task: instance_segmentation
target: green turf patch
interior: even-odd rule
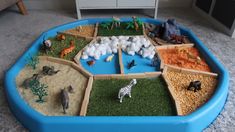
[[[138,31],[137,31],[134,29],[126,29],[126,28],[128,24],[127,22],[121,22],[120,27],[116,28],[115,27],[111,30],[109,26],[109,28],[110,30],[107,29],[102,27],[102,25],[101,27],[99,23],[98,30],[98,34],[96,35],[101,36],[113,36],[128,35],[143,35],[143,30],[142,26],[140,26]]]
[[[148,79],[137,79],[137,84],[133,87],[132,92],[132,98],[125,96],[122,103],[119,103],[119,99],[117,97],[119,89],[129,84],[130,80],[122,80],[124,79],[119,80],[115,79],[107,80],[94,80],[93,86],[88,107],[87,115],[90,116],[169,116],[176,115],[176,109],[172,101],[164,80],[160,77],[156,78]]]
[[[48,39],[51,40],[52,44],[51,51],[50,51],[46,53],[45,52],[40,50],[39,53],[39,55],[43,55],[55,57],[60,58],[60,54],[61,52],[64,48],[68,48],[70,46],[70,42],[72,39],[75,43],[75,47],[76,47],[74,51],[66,55],[65,55],[63,59],[69,60],[73,60],[73,59],[80,50],[87,45],[90,41],[87,41],[83,39],[79,39],[73,36],[68,35],[64,35],[66,36],[66,40],[58,41],[55,36]]]

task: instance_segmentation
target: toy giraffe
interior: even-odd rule
[[[139,26],[136,20],[136,16],[131,17],[133,18],[134,27],[137,32],[139,30]]]
[[[119,100],[120,98],[120,103],[122,103],[123,98],[126,94],[127,95],[131,98],[131,90],[133,86],[137,84],[137,83],[136,79],[132,79],[129,85],[126,86],[120,89],[118,95]]]
[[[70,53],[75,49],[75,45],[74,44],[75,42],[74,41],[70,41],[70,47],[63,49],[61,52],[60,58],[62,58],[66,55]]]

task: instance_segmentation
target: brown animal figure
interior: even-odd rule
[[[50,75],[51,76],[58,73],[60,70],[55,71],[54,68],[54,66],[49,67],[51,66],[43,66],[42,73],[44,75]]]
[[[82,32],[83,29],[82,26],[78,26],[77,28],[76,26],[76,30],[79,32]]]
[[[66,114],[66,109],[70,108],[69,107],[69,95],[67,90],[65,89],[61,89],[61,94],[60,92],[61,100],[61,106],[62,104],[64,114]]]
[[[180,44],[185,43],[185,37],[184,36],[176,35],[171,35],[170,38],[171,36],[170,42],[177,44]]]
[[[75,48],[75,43],[74,45],[75,42],[74,41],[70,41],[70,47],[63,49],[61,52],[60,58],[62,58],[66,55],[72,52]]]
[[[67,87],[68,92],[71,93],[75,93],[74,89],[71,85]]]
[[[137,32],[139,30],[139,26],[136,20],[136,16],[131,17],[133,18],[134,27]]]
[[[87,63],[90,67],[91,66],[95,64],[95,61],[93,60],[89,60],[91,61],[87,61]]]
[[[33,76],[29,78],[25,79],[22,85],[25,89],[28,89],[30,85],[30,82],[33,80],[40,80],[43,76],[40,74],[33,74]]]
[[[56,37],[57,40],[61,41],[66,39],[65,35],[61,34],[58,34]]]

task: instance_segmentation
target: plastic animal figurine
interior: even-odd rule
[[[82,26],[78,26],[77,28],[76,26],[76,30],[79,32],[82,32],[83,29]]]
[[[41,50],[45,52],[46,53],[49,51],[51,51],[51,47],[52,45],[51,40],[45,40],[43,43],[42,48],[41,46]]]
[[[170,34],[170,40],[168,40],[172,43],[176,44],[180,44],[185,43],[185,36],[172,34],[171,36]]]
[[[126,86],[120,89],[118,95],[118,99],[120,99],[120,103],[122,103],[123,98],[126,94],[127,95],[131,98],[131,91],[133,86],[137,84],[137,80],[136,79],[132,79],[129,85]]]
[[[75,42],[74,41],[70,41],[70,47],[63,49],[61,52],[60,58],[62,58],[66,55],[72,52],[75,48],[75,43],[74,45]]]
[[[187,89],[188,90],[196,92],[199,90],[201,90],[201,82],[199,81],[191,81]]]
[[[23,81],[22,86],[26,89],[28,89],[30,86],[30,82],[33,80],[38,80],[39,81],[43,76],[40,74],[33,74],[33,76],[24,80],[24,83]]]
[[[87,61],[87,63],[90,67],[91,66],[95,64],[95,61],[93,60],[89,60],[91,61]]]
[[[66,39],[65,35],[61,34],[58,34],[56,37],[57,40],[61,41]]]
[[[159,56],[156,54],[155,53],[153,60],[152,58],[152,62],[151,66],[155,67],[158,66],[158,65],[160,61]]]
[[[127,68],[130,69],[138,64],[135,63],[135,60],[133,60],[129,63],[128,64]]]
[[[131,17],[133,18],[134,27],[137,32],[139,29],[139,23],[138,25],[136,18],[137,20],[136,16]]]
[[[118,17],[114,17],[113,15],[112,20],[111,31],[115,26],[115,28],[120,27],[120,19]]]
[[[71,85],[67,87],[68,92],[70,93],[74,93],[74,89]]]
[[[49,67],[51,66],[43,66],[42,70],[42,74],[45,75],[50,75],[51,76],[58,73],[60,70],[56,70],[55,72],[54,67],[54,66]]]
[[[108,62],[112,61],[112,60],[114,56],[114,54],[113,54],[109,56],[108,56],[105,61]]]
[[[64,114],[66,114],[66,109],[70,108],[69,107],[69,95],[67,90],[65,89],[61,89],[60,95],[61,97],[61,104],[63,108]]]

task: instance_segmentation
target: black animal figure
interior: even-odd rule
[[[33,76],[29,78],[25,79],[22,85],[25,89],[28,89],[30,86],[30,82],[33,80],[38,80],[39,81],[42,77],[42,75],[40,74],[33,74]]]
[[[50,75],[51,76],[58,73],[60,70],[55,71],[54,68],[54,66],[49,67],[51,66],[43,66],[42,73],[44,75]]]
[[[49,51],[51,51],[51,46],[52,44],[50,40],[45,40],[43,43],[42,47],[41,45],[41,50],[45,52],[46,53]]]
[[[196,92],[199,90],[201,90],[201,82],[199,81],[194,81],[190,82],[190,83],[187,89],[188,90]]]
[[[63,108],[64,114],[66,114],[66,109],[70,108],[69,107],[69,95],[67,90],[65,89],[61,89],[61,94],[60,92],[61,100],[61,104]]]
[[[133,60],[129,63],[128,64],[127,68],[130,69],[138,64],[135,63],[135,60]]]

